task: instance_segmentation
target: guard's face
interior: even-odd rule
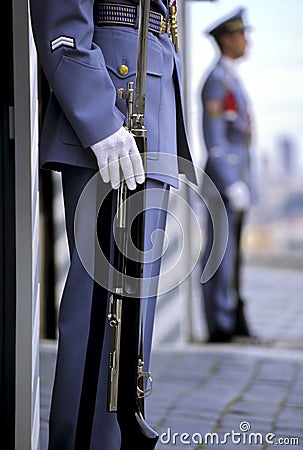
[[[245,54],[246,49],[247,45],[247,39],[244,30],[239,30],[232,33],[228,33],[224,35],[223,39],[223,53],[234,59],[241,57]]]

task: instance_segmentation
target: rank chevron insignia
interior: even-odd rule
[[[51,50],[52,52],[63,46],[73,48],[75,48],[75,38],[67,36],[62,35],[54,39],[50,42]]]

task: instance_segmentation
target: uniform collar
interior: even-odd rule
[[[238,77],[237,70],[237,66],[234,59],[231,58],[224,55],[222,55],[220,59],[220,62],[225,69],[230,73],[228,74],[235,76],[233,77]]]

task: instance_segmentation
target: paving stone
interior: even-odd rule
[[[232,405],[228,410],[235,413],[244,414],[249,417],[253,416],[258,415],[258,417],[272,417],[277,411],[277,405],[273,403],[266,401],[254,401],[240,400]]]

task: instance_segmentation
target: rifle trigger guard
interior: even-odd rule
[[[145,379],[147,379],[148,383],[146,389],[142,389],[139,387],[139,383],[138,383],[137,388],[137,394],[138,398],[145,398],[149,396],[152,392],[152,386],[153,380],[150,372],[141,372],[138,376],[138,382],[139,380],[141,378],[143,378],[143,384]]]
[[[140,398],[145,398],[149,396],[152,392],[152,386],[153,380],[150,372],[147,372],[143,371],[144,362],[140,359],[139,358],[138,365],[137,388],[137,397]],[[148,383],[146,389],[141,389],[140,385],[144,385],[145,379],[146,379]]]

